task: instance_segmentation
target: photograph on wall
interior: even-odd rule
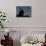
[[[32,6],[16,6],[16,17],[32,17]]]

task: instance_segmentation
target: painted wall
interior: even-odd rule
[[[7,18],[8,21],[4,24],[7,24],[4,26],[9,27],[32,27],[30,28],[11,28],[16,31],[21,31],[20,34],[20,36],[26,33],[27,34],[29,30],[29,32],[32,31],[46,31],[46,28],[43,27],[46,27],[46,7],[45,3],[46,5],[46,0],[0,0],[0,10],[3,10],[1,11],[6,12]],[[23,6],[24,5],[28,6],[26,5],[32,6],[32,17],[28,18],[16,18],[16,6],[17,6],[19,5]],[[24,33],[22,31],[28,31]],[[16,37],[18,38],[17,35],[16,33]],[[18,40],[19,39],[17,39],[17,40]],[[18,44],[18,43],[17,42],[17,44]]]
[[[46,7],[45,3],[46,5],[46,0],[0,0],[0,10],[4,11],[5,12],[6,12],[8,22],[6,24],[7,27],[46,27]],[[27,5],[32,6],[32,17],[26,18],[17,18],[16,15],[16,6],[20,6],[18,5],[23,6],[29,6]]]

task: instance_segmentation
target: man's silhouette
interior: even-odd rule
[[[20,11],[18,15],[16,16],[19,17],[23,17],[24,16],[24,12],[20,7]]]

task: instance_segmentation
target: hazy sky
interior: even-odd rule
[[[24,15],[28,15],[31,16],[32,12],[31,14],[32,10],[32,6],[16,6],[16,12],[17,16],[18,14],[20,10],[20,9],[24,10]]]

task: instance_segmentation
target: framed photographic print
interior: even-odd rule
[[[32,6],[16,6],[16,17],[31,17],[32,15]]]

